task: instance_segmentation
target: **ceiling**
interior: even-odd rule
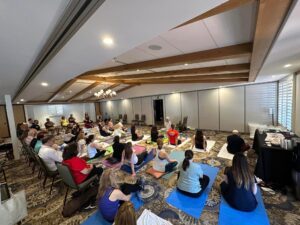
[[[49,1],[31,0],[24,1],[14,0],[0,1],[0,25],[1,29],[0,36],[0,97],[1,95],[0,103],[3,103],[4,95],[7,94],[14,95],[16,92],[19,85],[22,81],[40,51],[55,25],[58,21],[64,10],[67,6],[70,0],[53,0]]]
[[[292,11],[289,15],[286,21],[284,26],[279,34],[277,39],[266,60],[262,69],[259,74],[257,81],[260,82],[268,81],[270,78],[276,79],[276,80],[300,70],[300,53],[299,49],[300,43],[300,17],[299,19],[300,11],[300,1],[295,1],[294,7]],[[291,64],[291,66],[287,68],[283,67],[288,64]]]
[[[239,83],[248,81],[244,73],[249,73],[251,60],[251,53],[217,59],[166,64],[130,69],[123,69],[129,66],[139,63],[138,65],[149,65],[150,61],[169,59],[187,54],[215,50],[216,54],[220,52],[220,48],[253,42],[256,27],[258,6],[256,0],[214,0],[208,1],[178,0],[151,1],[145,0],[132,0],[126,1],[106,0],[81,27],[29,84],[15,99],[15,104],[24,98],[26,103],[53,102],[71,102],[94,101],[93,93],[103,89],[111,89],[120,93],[119,98],[202,89]],[[70,2],[61,0],[45,1],[31,0],[21,5],[19,1],[14,0],[0,3],[0,25],[6,31],[0,34],[0,88],[0,95],[9,94],[14,95],[27,72],[32,65],[43,45],[66,8]],[[288,16],[285,24],[274,43],[255,82],[261,82],[277,80],[286,74],[294,72],[300,69],[300,54],[296,47],[300,45],[299,21],[298,17],[300,6],[298,1]],[[222,5],[231,3],[237,5],[231,9],[216,13],[195,22],[174,28],[180,24],[212,11]],[[249,69],[232,70],[228,69],[217,72],[199,72],[199,68],[205,69],[227,67],[241,64]],[[114,44],[111,48],[102,44],[102,38],[108,36],[114,38]],[[112,72],[95,73],[95,71],[104,71],[110,68]],[[42,82],[48,82],[48,87],[41,87]],[[288,68],[282,68],[286,63],[293,64]],[[199,81],[197,76],[204,75],[203,80]],[[123,66],[121,70],[113,70],[119,66]],[[193,68],[197,72],[188,74]],[[153,46],[161,49],[153,51]],[[179,75],[166,75],[174,72]],[[174,85],[167,82],[174,80]],[[230,79],[231,74],[235,78]],[[273,76],[278,74],[282,76]],[[219,75],[220,79],[216,80]]]
[[[16,99],[17,102],[22,98],[28,101],[35,99],[43,93],[48,93],[50,97],[60,86],[77,75],[94,68],[123,53],[173,27],[224,2],[226,0],[197,1],[191,0],[164,0],[163,2],[158,0],[151,1],[145,0],[132,0],[126,1],[110,0],[104,2],[101,6],[57,54],[28,86]],[[106,48],[101,42],[101,38],[107,35],[113,37],[115,41],[115,48]],[[41,82],[49,82],[48,88],[41,88]],[[152,15],[155,11],[155,17]]]

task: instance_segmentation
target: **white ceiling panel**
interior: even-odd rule
[[[8,94],[13,95],[24,78],[45,42],[68,4],[70,0],[53,0],[49,1],[31,0],[24,1],[16,0],[6,0],[0,1],[0,29],[1,27],[0,37],[0,103],[3,103],[3,95]],[[36,91],[37,96],[41,94]]]
[[[199,63],[189,64],[187,66],[185,65],[174,66],[164,67],[152,69],[150,69],[156,72],[168,71],[173,70],[177,70],[188,69],[199,68],[208,67],[217,66],[226,65],[226,64],[225,60],[217,60],[215,61]]]
[[[216,45],[207,29],[204,25],[202,21],[199,21],[194,23],[175,29],[171,30],[161,35],[160,36],[168,42],[184,53],[189,53],[198,51],[202,51],[204,50],[217,48],[217,45]]]
[[[137,48],[151,55],[156,58],[160,58],[165,57],[182,54],[183,52],[178,49],[159,36],[150,41],[138,46]],[[161,49],[159,50],[153,50],[148,47],[151,45],[156,45],[161,47]]]
[[[255,1],[254,3],[250,3],[229,11],[208,18],[203,21],[218,46],[218,47],[222,47],[236,44],[249,42],[252,41],[254,32],[255,24],[256,12]]]
[[[243,57],[234,59],[228,59],[226,60],[226,64],[230,65],[234,64],[238,64],[249,63],[250,61],[250,56],[245,56],[247,57]]]
[[[153,38],[177,25],[211,9],[225,2],[225,0],[195,1],[193,0],[163,0],[165,1],[155,0],[151,1],[147,0],[130,0],[126,1],[114,0],[110,0],[104,2],[101,6],[89,19],[38,75],[39,79],[49,82],[54,91],[63,83],[72,78],[87,71],[97,68],[104,63],[118,56],[148,40]],[[40,84],[35,78],[21,94],[25,98],[33,98],[41,93],[30,91],[37,90]],[[114,47],[107,47],[103,45],[101,39],[105,36],[111,36],[114,40]]]

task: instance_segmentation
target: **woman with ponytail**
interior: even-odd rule
[[[257,205],[257,201],[255,196],[257,192],[257,186],[255,182],[254,175],[250,172],[248,164],[247,159],[242,153],[236,153],[233,158],[232,167],[225,168],[224,180],[221,184],[221,192],[223,196],[230,206],[238,210],[243,211],[253,211]]]
[[[178,191],[179,191],[184,194],[191,197],[199,197],[203,192],[205,190],[209,183],[209,177],[203,174],[203,171],[199,163],[194,163],[193,160],[193,151],[191,150],[186,150],[185,153],[185,158],[179,168],[180,169],[178,177],[177,186]]]

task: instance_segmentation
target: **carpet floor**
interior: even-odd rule
[[[156,214],[163,218],[168,220],[175,225],[217,225],[219,216],[220,192],[219,186],[222,180],[222,176],[225,167],[231,165],[231,161],[216,157],[219,151],[225,142],[229,133],[223,132],[205,131],[204,133],[209,139],[217,141],[210,152],[206,153],[195,153],[194,160],[221,168],[220,169],[203,211],[199,220],[193,218],[166,203],[165,199],[176,185],[176,174],[172,175],[169,180],[161,179],[157,180],[144,172],[153,164],[151,162],[144,167],[138,172],[138,176],[144,177],[147,185],[147,190],[143,195],[145,204],[139,210],[136,214],[140,215],[145,208],[149,209]],[[65,218],[62,216],[63,200],[65,192],[65,186],[60,182],[56,183],[51,195],[49,196],[50,180],[48,180],[46,188],[42,187],[42,179],[38,179],[37,172],[33,175],[31,169],[25,161],[23,157],[21,159],[12,163],[6,171],[8,183],[14,193],[25,188],[28,205],[28,216],[24,219],[23,224],[32,225],[48,225],[53,224],[72,225],[79,224],[95,211],[95,209],[89,211],[76,213],[73,217]],[[283,194],[279,191],[262,191],[263,199],[271,225],[300,225],[300,202],[295,200],[294,196],[289,191]],[[253,149],[248,151],[248,157],[251,169],[254,170],[257,157]],[[119,170],[118,175],[121,181],[131,182],[131,177]],[[180,150],[190,149],[190,142],[180,148]],[[252,141],[248,138],[248,135],[242,135],[245,140],[251,145]],[[144,133],[149,133],[149,128],[144,128]],[[193,133],[187,131],[187,136],[192,136]],[[169,153],[173,150],[165,148]],[[146,145],[146,143],[141,143],[141,145]]]

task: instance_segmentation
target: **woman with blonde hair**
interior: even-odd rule
[[[238,210],[243,211],[253,211],[257,205],[257,201],[255,196],[257,191],[257,186],[255,182],[254,175],[250,172],[248,164],[247,159],[242,153],[236,153],[233,158],[232,167],[225,169],[224,181],[221,184],[221,192],[223,196],[230,206]]]
[[[134,205],[130,202],[124,202],[119,209],[117,214],[115,218],[115,222],[114,225],[137,225],[137,220],[134,208]]]
[[[78,150],[78,157],[82,157],[86,155],[87,155],[87,148],[85,136],[83,132],[80,132],[78,136],[77,135],[77,139],[76,142],[77,140]]]
[[[131,193],[133,193],[142,190],[143,186],[143,181],[139,180],[134,184],[130,184],[126,183],[119,185],[117,181],[116,171],[112,169],[108,169],[103,172],[100,180],[100,184],[98,194],[99,203],[98,204],[98,208],[104,219],[112,223],[114,220],[120,206],[124,202],[130,201]]]

